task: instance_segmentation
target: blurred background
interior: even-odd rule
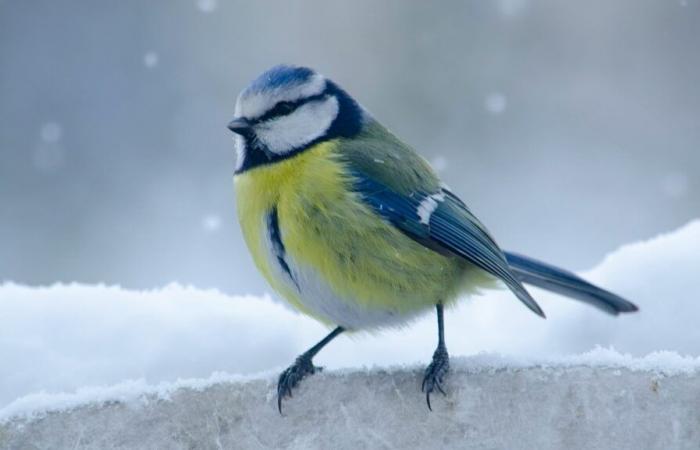
[[[310,65],[341,84],[371,112],[424,155],[493,232],[505,249],[517,250],[577,270],[589,268],[617,246],[673,229],[700,215],[700,51],[700,0],[594,0],[590,1],[482,0],[441,2],[375,1],[332,2],[322,1],[239,2],[219,0],[138,1],[0,0],[0,279],[38,285],[64,281],[117,283],[130,288],[149,288],[175,281],[237,294],[262,292],[267,289],[245,249],[236,219],[232,177],[235,157],[227,128],[238,92],[260,72],[280,62]]]

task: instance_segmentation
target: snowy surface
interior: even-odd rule
[[[72,407],[93,400],[98,401],[136,399],[145,391],[164,396],[181,386],[204,387],[224,381],[242,381],[240,374],[266,373],[264,382],[327,332],[320,324],[294,313],[269,298],[230,297],[217,292],[172,285],[155,291],[135,292],[116,287],[71,285],[34,288],[6,283],[0,289],[0,418],[48,409]],[[491,291],[448,312],[446,319],[446,338],[451,356],[488,352],[506,354],[510,357],[482,356],[470,359],[464,365],[477,371],[488,367],[577,366],[622,367],[674,376],[696,373],[700,351],[700,303],[694,290],[700,268],[700,221],[695,221],[672,233],[621,248],[584,276],[636,302],[642,310],[637,314],[612,317],[584,305],[535,289],[531,290],[548,314],[546,322],[530,313],[505,291]],[[403,329],[368,335],[341,336],[319,355],[316,362],[329,368],[409,364],[417,367],[428,362],[436,342],[434,317],[430,315]],[[567,355],[590,351],[597,346],[614,348],[627,356],[601,349],[575,357]]]
[[[0,424],[0,447],[11,449],[65,448],[96,449],[188,449],[259,448],[328,449],[388,448],[533,449],[696,449],[700,438],[700,419],[698,377],[691,374],[667,375],[625,369],[578,366],[538,368],[512,367],[512,361],[457,359],[446,387],[449,396],[435,395],[431,413],[419,391],[421,368],[324,373],[304,381],[292,400],[285,402],[283,417],[276,411],[272,378],[240,382],[212,379],[208,385],[170,391],[164,400],[162,391],[139,397],[137,401],[116,401],[90,404],[63,413],[51,413],[29,420],[20,418]],[[600,355],[590,355],[597,361]]]
[[[201,392],[218,384],[238,384],[240,389],[245,389],[245,385],[252,381],[264,381],[272,388],[277,380],[278,372],[268,371],[252,375],[237,375],[217,372],[206,378],[180,379],[174,382],[164,382],[149,384],[144,380],[129,380],[108,386],[95,386],[79,388],[75,392],[49,393],[41,392],[24,396],[0,410],[0,423],[13,419],[35,419],[45,417],[47,413],[73,410],[77,407],[91,403],[98,405],[114,402],[138,405],[153,400],[171,400],[173,395],[183,389]],[[484,353],[471,357],[452,357],[451,370],[467,374],[492,373],[503,371],[515,373],[528,369],[536,369],[543,374],[558,373],[572,369],[615,369],[618,374],[621,369],[630,372],[643,372],[652,377],[670,377],[683,375],[694,377],[700,376],[700,358],[683,357],[674,352],[654,352],[640,359],[608,349],[598,348],[584,354],[550,358],[524,357],[506,357],[501,355]],[[414,371],[420,373],[422,366],[408,366],[366,369],[361,371],[370,376],[390,372]],[[351,375],[358,370],[342,369],[332,372],[334,376]],[[263,396],[269,400],[276,395],[271,391]],[[422,397],[417,390],[410,395]]]

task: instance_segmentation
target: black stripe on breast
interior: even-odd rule
[[[284,244],[282,240],[279,225],[277,207],[275,207],[268,213],[267,220],[267,224],[269,236],[272,245],[272,249],[281,268],[287,273],[290,278],[298,288],[298,284],[293,275],[285,258],[286,253]]]

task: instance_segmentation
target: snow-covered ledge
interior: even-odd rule
[[[412,448],[547,449],[697,449],[700,442],[700,360],[661,352],[642,358],[626,357],[606,349],[549,362],[512,360],[486,355],[455,359],[447,386],[448,396],[435,395],[433,412],[429,412],[419,391],[421,374],[419,368],[376,369],[364,371],[330,371],[306,380],[285,405],[283,417],[276,411],[273,376],[251,377],[216,375],[208,380],[193,380],[155,386],[132,383],[62,395],[32,395],[5,408],[0,429],[0,448],[167,449],[196,448]]]
[[[172,285],[149,291],[74,284],[37,287],[0,283],[0,449],[71,448],[381,448],[386,447],[543,449],[700,448],[700,359],[653,351],[667,348],[686,355],[700,355],[700,306],[697,289],[700,260],[700,219],[673,232],[618,249],[584,276],[638,303],[641,312],[616,318],[552,294],[532,290],[549,317],[545,322],[518,304],[508,292],[489,292],[446,312],[446,341],[453,361],[447,399],[436,394],[430,414],[419,391],[422,365],[429,360],[435,345],[435,319],[430,313],[406,328],[372,335],[342,335],[314,361],[331,369],[304,382],[280,417],[274,406],[275,374],[328,331],[315,321],[293,313],[267,297],[229,296],[215,291]],[[579,356],[563,357],[593,348],[598,344],[617,348],[636,357],[601,349]],[[368,371],[338,371],[363,364],[396,368]],[[265,375],[217,375],[202,379],[215,371],[248,374],[273,369]],[[507,358],[484,355],[465,357],[482,351],[518,356]]]

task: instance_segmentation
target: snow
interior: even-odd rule
[[[201,222],[202,227],[205,231],[209,232],[213,232],[217,231],[221,228],[222,224],[221,216],[217,214],[209,214],[204,216]]]
[[[39,172],[46,173],[52,173],[57,171],[63,167],[65,163],[65,152],[61,142],[63,135],[63,128],[58,122],[50,121],[41,125],[39,132],[39,141],[33,153],[32,157],[34,166]]]
[[[218,0],[197,0],[197,6],[199,10],[203,13],[210,13],[214,11],[218,8]]]
[[[149,69],[153,69],[154,68],[158,65],[159,61],[159,54],[153,51],[148,51],[150,52],[145,53],[143,60],[145,67]]]
[[[484,105],[486,109],[490,114],[494,115],[498,115],[502,113],[506,110],[507,104],[507,99],[504,94],[498,92],[494,92],[487,95],[484,101]]]
[[[203,388],[221,382],[240,382],[260,377],[272,381],[276,373],[329,330],[268,297],[236,296],[174,284],[152,291],[132,291],[113,286],[62,284],[46,287],[30,287],[7,283],[0,285],[0,330],[0,418],[50,409],[69,408],[92,400],[139,399],[147,392],[161,397],[183,386]],[[479,371],[529,367],[560,368],[584,366],[614,368],[671,375],[696,374],[700,365],[700,327],[696,327],[700,314],[695,287],[700,260],[700,221],[693,221],[675,232],[620,248],[583,276],[637,302],[641,312],[613,318],[583,304],[535,289],[531,290],[549,316],[547,321],[535,317],[504,291],[491,291],[446,312],[446,339],[455,370]],[[341,336],[319,354],[315,363],[334,369],[367,366],[408,365],[417,369],[428,362],[436,342],[435,320],[432,313],[404,328],[380,333]],[[463,360],[458,356],[477,355]]]
[[[102,404],[112,402],[139,404],[154,400],[170,400],[176,391],[186,389],[200,392],[219,384],[234,384],[243,385],[255,380],[263,380],[272,386],[279,375],[277,371],[269,370],[251,375],[228,374],[223,372],[216,372],[205,378],[178,379],[172,382],[148,383],[144,379],[128,380],[111,385],[82,387],[73,392],[46,393],[40,392],[27,395],[14,401],[0,410],[0,422],[13,418],[31,418],[44,417],[48,412],[67,411],[86,404]],[[528,369],[538,369],[543,374],[558,373],[583,367],[601,369],[621,369],[633,372],[644,372],[663,377],[684,375],[691,376],[700,374],[700,358],[684,357],[672,352],[654,352],[642,358],[638,358],[612,350],[599,347],[583,354],[549,358],[515,357],[483,352],[471,357],[452,357],[451,370],[471,374],[505,372],[516,373]],[[422,365],[388,367],[388,371],[421,371]],[[386,372],[387,368],[375,368],[361,371],[369,376]],[[341,369],[333,375],[350,375],[358,369]],[[269,402],[275,396],[271,390],[266,396]],[[317,378],[327,375],[322,372]]]
[[[496,3],[500,13],[505,17],[509,18],[513,18],[521,15],[524,11],[529,5],[529,0],[500,0]]]
[[[447,169],[448,165],[448,161],[446,157],[442,155],[439,155],[435,157],[430,161],[430,164],[437,173],[442,173]]]
[[[88,403],[101,404],[112,402],[137,403],[145,402],[148,397],[166,400],[179,389],[187,388],[191,390],[200,391],[220,383],[240,383],[255,378],[247,376],[216,372],[206,378],[180,379],[173,382],[162,382],[154,384],[150,384],[143,379],[129,380],[106,386],[90,386],[78,388],[75,392],[64,392],[54,393],[38,392],[20,398],[0,410],[0,422],[17,417],[40,417],[46,413],[57,411],[66,411]],[[264,374],[258,374],[256,378],[261,377]]]
[[[668,376],[622,368],[583,367],[513,368],[511,361],[505,361],[506,369],[497,368],[502,362],[485,361],[486,369],[472,367],[471,359],[457,358],[445,386],[448,396],[436,395],[432,401],[433,411],[429,411],[420,390],[421,367],[319,373],[302,383],[292,399],[284,403],[282,417],[276,410],[273,377],[236,382],[210,380],[209,384],[169,391],[164,398],[159,393],[143,395],[137,400],[87,404],[67,411],[44,414],[34,418],[18,417],[0,424],[0,448],[154,449],[231,448],[355,449],[359,448],[562,449],[696,449],[700,439],[697,376]]]
[[[54,143],[58,142],[61,138],[63,133],[63,129],[58,123],[54,122],[47,122],[41,126],[40,132],[40,136],[43,142],[48,143]]]

